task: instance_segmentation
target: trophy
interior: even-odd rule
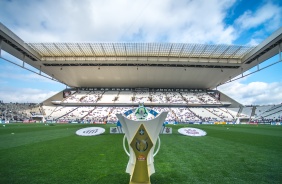
[[[139,106],[135,111],[135,115],[137,119],[136,121],[129,119],[121,114],[116,114],[117,117],[122,126],[122,129],[125,134],[123,141],[123,146],[125,150],[129,157],[129,160],[127,165],[126,172],[130,174],[130,184],[145,183],[150,183],[150,175],[155,174],[154,161],[154,157],[158,152],[160,147],[160,143],[159,134],[164,122],[168,112],[163,112],[153,119],[151,120],[146,120],[148,113],[147,109],[143,106]],[[127,138],[128,145],[129,149],[129,154],[125,147],[125,138]],[[158,147],[156,153],[154,153],[155,147],[157,140],[159,141]]]

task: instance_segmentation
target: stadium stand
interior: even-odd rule
[[[189,93],[185,93],[183,92],[181,93],[187,103],[192,104],[201,104],[202,103],[195,94],[190,92]]]
[[[65,105],[55,108],[51,106],[43,106],[47,115],[47,119],[51,119],[61,121],[72,121],[95,122],[110,122],[115,123],[117,120],[115,114],[124,112],[130,109],[134,109],[139,103],[143,103],[147,104],[147,108],[151,108],[157,112],[169,111],[168,115],[166,119],[167,122],[191,122],[214,121],[234,121],[237,114],[238,108],[232,111],[225,108],[219,108],[222,106],[221,102],[208,93],[202,90],[184,91],[150,91],[147,89],[143,90],[131,91],[130,90],[126,91],[117,90],[111,91],[97,91],[77,90],[77,92],[71,93],[60,101]],[[127,118],[134,119],[132,115]],[[216,108],[212,106],[216,104]],[[75,107],[67,105],[74,105]],[[152,118],[150,115],[148,118]]]
[[[157,103],[163,103],[167,102],[165,98],[165,97],[162,92],[152,92],[151,94],[152,102]]]
[[[263,106],[255,108],[257,109],[255,117],[253,119],[261,120],[274,121],[281,121],[282,117],[282,104],[278,105],[264,106]]]
[[[206,122],[213,121],[223,121],[223,119],[214,114],[205,108],[191,108],[190,110],[194,112],[194,113],[198,115],[201,120]]]
[[[228,112],[234,117],[237,117],[239,112],[240,108],[227,108]]]
[[[166,121],[169,122],[186,123],[193,122],[234,122],[239,118],[251,119],[249,121],[280,121],[282,116],[282,105],[252,106],[228,107],[223,107],[223,103],[208,93],[203,91],[193,92],[189,91],[185,92],[163,92],[141,91],[98,91],[78,90],[60,99],[59,104],[48,105],[24,104],[10,103],[6,104],[0,103],[0,107],[1,119],[7,119],[11,121],[17,120],[18,121],[29,120],[42,117],[41,121],[61,122],[62,123],[72,122],[95,123],[117,123],[116,114],[125,112],[136,107],[139,103],[143,103],[147,104],[147,108],[155,111],[159,113],[165,111],[169,112]],[[136,117],[132,114],[128,116],[129,119],[136,120]],[[149,115],[148,119],[153,118],[153,115]]]
[[[32,116],[42,114],[42,109],[39,104],[29,103],[0,103],[0,116],[2,121],[6,121],[10,122],[17,121],[22,121],[28,119],[30,119]]]
[[[115,100],[117,96],[117,92],[115,91],[108,91],[104,92],[100,99],[96,102],[100,103],[113,103]]]
[[[118,93],[116,97],[117,97],[115,101],[117,103],[132,103],[132,101],[133,93],[129,91],[122,91]]]
[[[168,103],[178,103],[182,104],[180,103],[184,104],[186,103],[184,99],[183,98],[180,93],[176,92],[169,92],[165,93],[166,96],[165,97]]]
[[[251,117],[251,115],[253,107],[244,107],[242,111],[239,115],[241,117]]]
[[[153,99],[152,98],[149,93],[150,92],[137,92],[133,94],[132,99],[133,99],[132,101],[136,103],[142,103],[142,102],[146,103],[150,103],[153,102],[149,99]]]
[[[219,101],[207,93],[199,92],[145,92],[123,91],[79,91],[69,96],[62,100],[63,103],[121,103],[161,103],[184,104],[220,104],[220,101]]]

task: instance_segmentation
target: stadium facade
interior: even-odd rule
[[[152,108],[167,108],[177,119],[179,108],[182,112],[187,110],[187,115],[199,121],[208,121],[205,117],[222,121],[236,117],[240,112],[241,104],[217,90],[217,87],[225,83],[235,80],[251,68],[256,67],[260,71],[260,64],[270,58],[278,54],[281,62],[282,27],[256,47],[232,45],[218,45],[175,43],[26,43],[15,34],[2,24],[0,24],[0,51],[3,50],[23,61],[22,65],[15,64],[24,68],[26,63],[37,69],[38,74],[65,84],[69,88],[44,101],[42,111],[45,116],[57,119],[69,117],[70,113],[74,117],[85,120],[89,119],[89,115],[95,116],[94,112],[100,108],[113,108],[105,110],[108,114],[103,116],[108,118],[115,108],[125,108],[136,106],[140,103],[144,103]],[[64,112],[55,116],[51,116],[59,109]],[[229,112],[227,108],[236,108],[235,113]],[[3,60],[16,64],[11,61],[1,56]],[[253,108],[251,114],[256,112]]]

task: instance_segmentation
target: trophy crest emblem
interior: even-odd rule
[[[148,147],[148,143],[147,141],[148,137],[146,140],[139,140],[137,137],[136,139],[136,147],[137,151],[142,152],[146,151]]]
[[[146,119],[148,115],[148,111],[144,106],[144,104],[139,104],[139,107],[136,109],[135,114],[135,115],[138,120],[142,120]]]

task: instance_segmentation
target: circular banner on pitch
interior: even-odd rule
[[[194,128],[182,128],[178,129],[178,132],[183,135],[190,136],[205,136],[207,133],[204,131],[200,129]]]
[[[80,136],[94,136],[102,134],[105,132],[105,129],[100,127],[90,127],[86,128],[83,128],[76,131],[76,134]]]

